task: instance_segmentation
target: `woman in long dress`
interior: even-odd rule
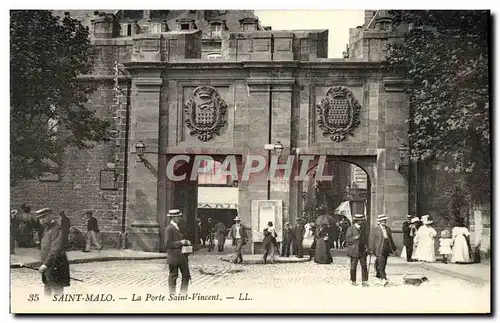
[[[458,263],[470,263],[470,257],[468,244],[466,239],[470,236],[470,233],[465,225],[463,220],[461,218],[457,224],[452,230],[452,234],[453,244],[452,251],[451,262]]]
[[[328,231],[328,224],[322,224],[316,234],[316,238],[315,258],[315,262],[319,264],[329,264],[333,262],[330,251],[330,245]]]
[[[417,239],[416,259],[423,262],[436,262],[434,240],[437,235],[436,230],[429,225],[434,221],[430,220],[428,215],[422,217],[422,221],[423,225],[418,229],[416,236]]]

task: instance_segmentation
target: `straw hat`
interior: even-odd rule
[[[234,218],[234,221],[241,221],[241,218],[238,216]]]
[[[17,216],[19,212],[17,211],[19,210],[14,210],[16,209],[12,210],[10,214],[11,214],[12,217]]]
[[[412,215],[407,215],[406,217],[407,219],[411,219],[412,217]]]
[[[420,221],[421,220],[417,217],[413,217],[411,220],[411,223],[415,223]]]
[[[433,220],[431,220],[427,217],[423,219],[423,224],[426,224],[424,225],[428,224],[432,224],[433,222]]]
[[[377,216],[377,221],[380,221],[378,222],[385,220],[386,220],[389,218],[385,215],[382,214]]]
[[[180,210],[176,209],[173,209],[169,210],[166,216],[169,217],[171,217],[182,216],[182,212],[181,214]]]
[[[356,214],[353,216],[353,220],[364,220],[364,218],[365,218],[363,214]]]
[[[52,213],[52,210],[49,208],[45,208],[38,210],[35,212],[36,216],[36,218],[41,218],[47,215]]]

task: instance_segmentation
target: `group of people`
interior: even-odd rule
[[[20,207],[22,213],[15,209],[11,210],[10,253],[14,255],[16,246],[20,248],[24,248],[37,247],[41,250],[41,241],[44,233],[45,227],[36,215],[36,213],[31,213],[31,208],[28,204],[24,204]],[[85,246],[83,249],[84,252],[90,252],[92,248],[101,250],[102,246],[100,242],[100,235],[98,221],[94,216],[92,211],[87,211],[85,215],[87,220],[87,228]],[[71,231],[71,222],[63,210],[59,214],[58,224],[61,226],[63,241],[63,246],[67,251],[75,243],[69,243],[73,238]]]
[[[387,216],[383,215],[379,215],[377,219],[377,226],[372,229],[371,240],[368,235],[365,216],[361,214],[355,214],[353,218],[352,225],[348,227],[345,233],[345,240],[347,248],[347,254],[350,258],[350,280],[352,285],[357,285],[356,274],[356,270],[359,262],[362,274],[361,280],[362,286],[368,286],[368,269],[367,258],[368,254],[372,254],[376,257],[375,264],[376,276],[384,286],[388,285],[386,271],[387,259],[389,255],[396,252],[396,247],[392,235],[392,231],[387,225]],[[315,262],[319,264],[329,264],[333,262],[330,250],[333,244],[330,240],[330,229],[328,224],[323,224],[316,230],[315,241],[311,249],[315,249]]]
[[[403,249],[400,256],[410,262],[416,261],[425,262],[436,262],[436,256],[435,248],[438,237],[438,233],[432,226],[433,222],[429,215],[424,215],[419,218],[408,215],[406,221],[402,224],[403,236]],[[462,218],[459,218],[451,232],[446,229],[441,231],[439,235],[439,247],[438,251],[442,258],[443,263],[471,263],[471,250],[469,238],[470,234]]]
[[[197,229],[200,242],[204,248],[208,242],[208,251],[211,252],[214,247],[214,239],[218,240],[217,241],[217,247],[219,252],[223,252],[226,238],[227,230],[226,226],[223,222],[219,221],[215,222],[209,217],[205,223],[198,219],[197,222]]]

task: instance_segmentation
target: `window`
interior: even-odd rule
[[[215,23],[211,24],[211,37],[214,38],[221,38],[222,36],[222,24],[218,23]]]
[[[207,54],[207,58],[208,60],[212,60],[221,59],[222,57],[223,56],[219,53],[209,53],[211,54]]]
[[[189,30],[190,28],[190,24],[188,23],[181,23],[181,30]]]
[[[123,23],[122,25],[121,23],[121,27],[120,34],[122,36],[132,36],[132,24],[128,23]]]
[[[150,32],[153,33],[161,33],[163,30],[163,23],[159,22],[155,22],[150,24]]]
[[[251,23],[246,23],[244,24],[243,25],[243,31],[254,31],[255,29],[255,24]]]

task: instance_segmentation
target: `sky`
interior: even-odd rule
[[[328,58],[341,58],[344,50],[349,41],[349,28],[355,28],[364,23],[364,10],[316,10],[312,11],[298,10],[254,10],[262,25],[267,26],[271,26],[273,30],[313,29],[329,29],[328,54]]]

